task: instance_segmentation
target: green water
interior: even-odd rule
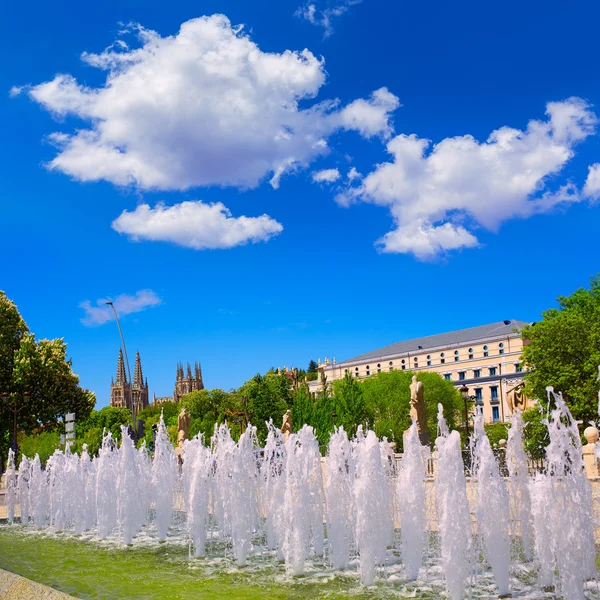
[[[16,526],[0,526],[0,567],[81,598],[98,599],[126,598],[135,599],[165,598],[174,599],[200,598],[204,600],[221,599],[254,599],[258,598],[283,599],[327,598],[332,600],[351,597],[356,599],[395,598],[440,598],[439,594],[431,594],[431,588],[417,591],[404,582],[381,581],[377,586],[367,589],[360,586],[356,572],[350,575],[333,575],[325,566],[313,565],[306,577],[295,578],[288,575],[283,566],[274,564],[273,557],[255,558],[244,568],[237,568],[229,556],[213,559],[189,559],[187,546],[167,544],[128,548],[88,541],[67,536],[51,536],[46,534],[27,532]]]

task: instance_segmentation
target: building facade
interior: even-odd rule
[[[177,364],[176,377],[173,396],[169,397],[158,397],[154,396],[152,404],[157,405],[166,402],[179,402],[183,396],[191,392],[204,389],[202,371],[200,363],[195,362],[193,374],[191,366],[188,362],[186,372],[182,363]]]
[[[318,366],[321,374],[318,380],[309,383],[309,391],[314,395],[323,390],[323,379],[326,385],[349,374],[360,379],[385,371],[406,370],[416,372],[436,372],[459,388],[468,388],[467,394],[483,412],[485,423],[505,421],[514,411],[516,397],[525,402],[520,392],[523,386],[523,378],[526,373],[521,358],[523,343],[520,331],[527,323],[515,320],[506,320],[500,322],[396,343],[339,363],[327,360]]]
[[[136,357],[133,382],[130,382],[127,377],[122,350],[119,350],[116,379],[111,379],[110,398],[110,406],[127,408],[137,413],[149,405],[148,388],[148,381],[144,379],[142,369],[141,360],[139,352],[136,353]]]

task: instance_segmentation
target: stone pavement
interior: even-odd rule
[[[73,598],[73,597],[15,574],[0,569],[0,600],[68,600]]]

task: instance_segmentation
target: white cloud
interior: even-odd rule
[[[276,53],[263,52],[239,27],[233,27],[224,15],[214,15],[185,21],[176,35],[163,37],[138,25],[132,27],[138,39],[131,46],[120,40],[99,54],[83,53],[82,58],[88,65],[106,70],[106,82],[98,87],[84,87],[69,74],[60,74],[50,81],[38,85],[13,88],[12,95],[25,92],[43,107],[62,120],[73,114],[90,125],[51,134],[50,139],[58,148],[58,155],[46,165],[82,181],[108,180],[118,185],[132,185],[142,189],[178,190],[207,185],[254,187],[268,176],[276,188],[282,176],[308,164],[328,151],[327,140],[335,131],[353,129],[366,137],[391,135],[390,115],[398,105],[398,99],[384,88],[373,93],[369,99],[357,100],[343,108],[336,100],[305,104],[317,95],[326,78],[324,63],[307,50]]]
[[[282,224],[266,215],[255,217],[233,217],[230,212],[222,203],[206,204],[199,201],[188,201],[169,207],[159,203],[153,209],[147,204],[141,204],[132,212],[124,211],[112,224],[113,230],[129,236],[134,240],[164,241],[198,250],[207,249],[227,249],[250,242],[255,243],[268,240],[283,230]]]
[[[312,177],[313,181],[319,183],[324,182],[331,183],[337,181],[341,176],[339,170],[335,168],[317,171],[312,173]]]
[[[365,137],[370,138],[377,135],[387,138],[391,135],[393,131],[389,122],[391,115],[400,105],[399,99],[385,88],[374,91],[369,100],[359,99],[354,101],[341,110],[340,117],[344,128],[348,130],[355,130]]]
[[[329,37],[333,32],[333,19],[342,15],[348,11],[351,6],[358,4],[363,0],[341,0],[332,3],[326,8],[322,9],[318,9],[316,3],[307,0],[303,5],[299,7],[295,13],[296,16],[324,29],[324,37]]]
[[[389,141],[386,148],[394,160],[379,165],[358,184],[338,194],[335,201],[344,206],[359,201],[388,206],[397,227],[378,241],[382,252],[412,253],[420,259],[429,259],[445,251],[478,245],[477,239],[469,229],[481,227],[494,231],[506,220],[548,211],[559,204],[578,201],[581,197],[574,185],[568,183],[555,189],[549,187],[551,176],[558,174],[573,155],[575,144],[594,132],[597,119],[587,103],[577,98],[547,104],[545,121],[531,120],[523,132],[506,126],[494,131],[484,143],[468,135],[444,139],[430,149],[431,141],[412,135],[399,135]],[[592,166],[588,180],[588,193],[593,194],[596,172]]]
[[[157,306],[162,303],[156,293],[151,290],[140,290],[133,296],[125,294],[120,295],[113,300],[114,305],[119,317],[134,313],[140,312],[148,308]],[[114,319],[113,309],[105,303],[111,298],[103,298],[97,300],[94,306],[89,300],[82,302],[79,306],[85,310],[85,317],[80,320],[85,326],[94,326],[101,325]]]
[[[583,190],[583,195],[595,201],[600,200],[600,163],[595,163],[588,168],[588,175]]]

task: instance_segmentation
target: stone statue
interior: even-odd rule
[[[526,384],[522,381],[515,386],[509,390],[506,394],[506,399],[509,410],[511,415],[515,413],[517,409],[518,410],[525,410],[527,407],[527,398],[524,396],[523,391]]]
[[[292,432],[292,428],[291,411],[288,409],[283,417],[283,421],[281,429],[282,434],[284,435],[284,439],[287,440],[289,436]]]
[[[422,444],[429,444],[431,440],[427,425],[427,419],[424,400],[424,390],[422,382],[418,381],[416,376],[413,375],[410,387],[411,396],[410,399],[410,415],[411,419],[416,419],[419,437]]]
[[[191,419],[187,412],[184,406],[178,416],[178,434],[177,438],[178,442],[178,447],[182,448],[184,441],[189,438],[189,428]]]

